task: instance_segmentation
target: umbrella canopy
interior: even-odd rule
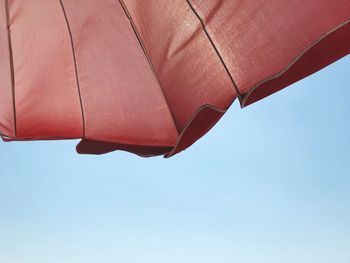
[[[82,139],[76,148],[79,153],[99,154],[117,150],[125,150],[144,156],[165,155],[170,156],[187,148],[212,128],[237,97],[243,107],[261,99],[317,71],[344,56],[350,53],[350,0],[297,0],[291,1],[269,0],[169,0],[165,1],[155,0],[0,0],[0,134],[5,141],[23,140]]]

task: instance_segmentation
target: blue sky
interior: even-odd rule
[[[102,156],[81,156],[74,152],[76,141],[9,143],[0,143],[0,262],[9,263],[115,263],[217,263],[282,263],[350,263],[350,57],[348,56],[318,73],[297,83],[286,89],[242,110],[236,102],[213,130],[188,150],[170,159],[157,158],[143,159],[124,152],[117,152]]]

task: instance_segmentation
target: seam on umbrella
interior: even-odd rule
[[[15,89],[15,77],[14,70],[13,53],[11,36],[10,25],[10,18],[8,1],[9,0],[5,0],[5,10],[7,22],[8,42],[8,46],[10,55],[9,58],[10,62],[11,78],[11,85],[12,97],[13,111],[14,131],[14,136],[17,137],[17,125],[16,108]]]
[[[222,64],[234,87],[234,88],[238,95],[241,95],[237,85],[234,79],[225,62],[217,47],[214,42],[207,29],[204,21],[197,11],[195,9],[191,2],[189,0],[185,0],[189,6],[191,10],[198,19],[206,36],[211,44],[214,50]]]
[[[134,32],[141,47],[149,65],[151,70],[152,71],[160,89],[161,89],[164,98],[167,105],[174,124],[176,129],[178,133],[180,133],[180,129],[177,124],[176,120],[171,109],[169,105],[169,103],[163,89],[160,81],[157,74],[148,52],[146,49],[144,44],[139,33],[135,24],[123,0],[115,0],[118,1],[122,8],[129,21]]]
[[[83,105],[79,78],[78,71],[76,56],[76,52],[74,43],[73,36],[71,28],[67,14],[62,0],[59,0],[62,10],[67,27],[69,35],[72,51],[73,60],[74,64],[74,68],[77,86],[79,99],[82,117],[83,127],[83,139],[85,136],[86,131],[85,122],[85,113]]]

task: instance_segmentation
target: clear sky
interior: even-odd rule
[[[318,73],[241,111],[237,101],[215,128],[191,148],[171,159],[155,158],[146,160],[121,151],[102,156],[82,156],[74,153],[75,141],[11,143],[0,143],[0,263],[7,263],[234,263],[350,263],[350,57],[348,56]]]

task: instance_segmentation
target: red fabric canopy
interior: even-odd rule
[[[242,107],[261,99],[313,73],[349,53],[350,49],[350,0],[297,0],[291,1],[269,0],[123,0],[0,0],[0,133],[4,140],[38,140],[83,138],[77,147],[79,153],[101,154],[119,149],[136,153],[143,156],[164,155],[170,156],[185,149],[206,133],[220,118],[235,99],[239,97]]]

